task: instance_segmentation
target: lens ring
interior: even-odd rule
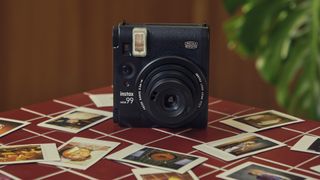
[[[169,57],[164,57],[150,61],[139,73],[136,80],[136,87],[138,90],[136,94],[139,103],[142,110],[142,116],[145,116],[146,118],[163,127],[171,127],[169,128],[179,127],[189,123],[196,118],[205,106],[203,104],[207,103],[207,98],[208,88],[206,78],[199,67],[189,60],[184,58],[173,56],[167,56]],[[164,104],[165,96],[175,95],[179,93],[178,102],[172,104],[174,108],[165,108]],[[170,87],[174,90],[169,90],[170,88],[163,88],[162,91],[156,88],[159,84],[160,81],[162,81],[162,86],[166,86]],[[166,91],[172,91],[175,93],[169,93]],[[161,80],[166,79],[167,83]],[[182,103],[184,106],[180,107]]]

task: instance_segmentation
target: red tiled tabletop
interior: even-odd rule
[[[21,120],[30,122],[31,124],[19,130],[0,138],[0,143],[6,145],[36,143],[56,143],[58,146],[75,136],[111,141],[115,141],[121,143],[112,153],[128,146],[134,143],[148,145],[200,156],[207,157],[207,161],[193,169],[194,173],[201,179],[217,179],[216,175],[247,161],[251,161],[293,172],[310,176],[320,180],[320,174],[311,170],[310,167],[320,164],[320,155],[290,151],[290,147],[301,138],[304,134],[320,135],[320,123],[312,121],[306,121],[301,123],[259,132],[259,134],[284,142],[287,146],[258,154],[254,156],[245,158],[238,160],[227,162],[203,153],[192,148],[192,146],[211,141],[236,135],[243,132],[220,123],[221,120],[235,116],[239,116],[260,111],[261,109],[251,107],[211,97],[209,99],[209,109],[208,128],[203,130],[195,129],[181,129],[175,130],[152,128],[148,129],[128,128],[123,128],[113,123],[112,119],[105,121],[77,134],[73,134],[51,129],[44,128],[37,126],[37,124],[50,118],[56,116],[73,108],[81,106],[110,111],[112,111],[112,108],[97,108],[87,96],[91,94],[112,93],[112,87],[105,87],[56,99],[50,101],[36,104],[23,107],[19,109],[0,113],[0,117]],[[0,170],[22,179],[121,179],[128,180],[135,179],[131,171],[132,168],[136,168],[138,166],[108,160],[104,158],[86,170],[84,171],[75,169],[39,164],[25,164],[0,166]]]

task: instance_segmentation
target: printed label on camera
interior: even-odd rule
[[[121,96],[120,104],[132,104],[134,101],[134,93],[132,92],[124,92],[120,91],[120,98]]]

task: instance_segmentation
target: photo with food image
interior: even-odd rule
[[[99,146],[94,144],[86,143],[74,142],[70,142],[70,143],[60,149],[59,148],[59,153],[62,158],[62,161],[65,161],[64,160],[71,163],[86,163],[84,162],[91,159],[95,159],[95,155],[97,151],[109,151],[107,150],[111,147],[103,146]]]
[[[105,116],[97,114],[87,112],[75,111],[73,113],[67,114],[52,121],[48,121],[47,124],[49,124],[63,127],[73,129],[80,129],[89,125],[104,118],[105,118]]]
[[[144,180],[194,180],[194,178],[188,173],[181,174],[173,172],[169,172],[167,173],[159,173],[151,174],[141,175],[141,178]]]
[[[233,119],[236,121],[241,122],[248,125],[252,126],[259,129],[262,128],[266,128],[266,127],[278,125],[283,124],[294,121],[294,120],[280,116],[271,112],[264,112],[266,113],[257,114],[245,117]]]
[[[92,139],[85,138],[79,137],[74,137],[64,144],[59,147],[58,152],[60,156],[61,160],[60,161],[52,162],[44,162],[44,164],[49,164],[53,165],[69,167],[84,170],[88,168],[98,161],[102,158],[113,149],[121,143]]]
[[[31,123],[27,122],[23,122],[21,121],[8,119],[4,118],[0,118],[0,137],[1,137],[9,133],[19,129],[20,128],[21,128]]]
[[[138,162],[151,165],[157,166],[161,166],[167,168],[174,169],[176,170],[196,160],[198,158],[196,157],[195,157],[164,151],[156,149],[146,147],[133,153],[126,157],[124,157],[124,159]]]
[[[247,163],[242,164],[223,173],[217,176],[218,177],[225,179],[232,180],[302,180],[309,179],[309,177],[304,176],[294,173],[274,168],[273,168],[255,163],[249,162],[245,162]]]
[[[232,119],[235,121],[237,121],[254,127],[258,129],[266,128],[271,126],[275,126],[292,122],[296,122],[297,121],[296,119],[292,119],[283,115],[278,112],[274,111],[264,111],[266,112],[256,113],[251,115],[245,116],[238,118]]]
[[[27,146],[8,147],[6,147],[0,148],[0,163],[10,162],[27,161],[39,160],[43,160],[44,158],[42,151],[41,145],[25,145]]]
[[[250,136],[240,139],[216,146],[214,147],[216,148],[223,151],[231,154],[235,156],[238,156],[253,152],[264,149],[269,148],[275,146],[279,145],[278,144],[262,138],[262,137],[253,136]]]
[[[287,125],[296,123],[300,123],[304,121],[303,119],[300,119],[296,117],[273,110],[266,110],[268,111],[256,112],[258,113],[249,114],[238,117],[228,119],[220,121],[222,123],[227,125],[241,130],[247,132],[256,132],[273,128]]]

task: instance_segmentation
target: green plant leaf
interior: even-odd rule
[[[229,21],[225,23],[225,31],[232,48],[241,54],[256,59],[256,66],[259,71],[262,78],[276,87],[276,98],[279,104],[290,112],[299,115],[304,115],[309,118],[320,120],[320,26],[320,0],[258,0],[260,1],[246,0],[248,1],[234,2],[230,5],[231,2],[225,2],[229,12],[233,12],[242,5],[242,9],[245,9],[242,14],[238,13],[231,17]]]
[[[232,14],[236,12],[236,10],[240,8],[243,4],[247,3],[248,0],[224,0],[223,3],[224,1],[224,5],[226,9],[228,12],[228,13]]]
[[[244,16],[244,22],[240,30],[239,39],[243,45],[246,49],[247,54],[251,54],[255,55],[259,49],[255,48],[263,41],[262,39],[265,33],[267,33],[275,22],[276,17],[277,17],[281,10],[287,6],[288,6],[287,1],[289,0],[278,0],[271,3],[267,0],[265,0],[260,3],[256,3],[254,7],[242,16]]]
[[[259,69],[260,73],[264,79],[273,84],[276,84],[277,82],[281,67],[283,65],[288,53],[286,52],[288,47],[286,46],[290,46],[291,40],[292,40],[291,35],[294,27],[301,25],[307,17],[305,13],[308,10],[304,9],[301,9],[289,12],[287,18],[277,23],[270,35],[268,43],[261,52],[261,54],[257,62],[257,68]]]

